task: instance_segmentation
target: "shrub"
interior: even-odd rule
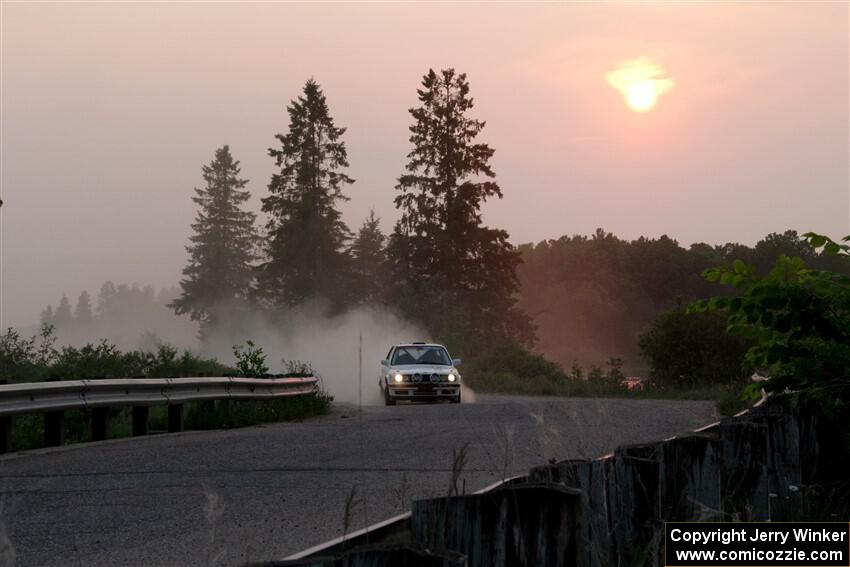
[[[659,316],[645,333],[639,337],[638,344],[642,355],[648,362],[652,386],[662,389],[677,388],[683,389],[703,388],[724,384],[739,383],[752,372],[743,365],[746,352],[751,343],[742,337],[730,336],[726,333],[726,314],[721,312],[689,313],[682,307],[678,307]]]
[[[0,339],[0,383],[17,382],[33,382],[47,380],[69,380],[109,378],[205,376],[233,374],[236,370],[213,359],[202,358],[188,351],[179,352],[174,346],[159,343],[156,352],[134,351],[124,353],[105,341],[80,347],[65,346],[58,350],[54,348],[55,339],[52,327],[46,324],[39,335],[25,339],[15,330],[10,328]]]
[[[534,395],[622,395],[628,392],[623,384],[622,361],[618,358],[610,358],[607,372],[595,365],[586,372],[574,362],[569,374],[565,373],[559,365],[541,356],[516,345],[511,345],[496,349],[480,359],[472,362],[463,372],[464,379],[475,389],[492,392]]]
[[[50,366],[47,380],[73,380],[103,378],[113,378],[141,376],[141,368],[128,367],[127,359],[115,346],[104,341],[97,344],[88,344],[80,348],[66,346],[59,351],[55,363]]]
[[[558,365],[517,345],[510,345],[493,349],[479,358],[467,361],[461,371],[464,379],[471,387],[485,391],[522,394],[554,394],[554,382],[567,380],[566,376]]]
[[[694,303],[689,310],[693,312],[728,311],[726,332],[750,340],[752,344],[746,354],[746,363],[753,367],[768,368],[769,380],[749,386],[746,394],[754,398],[762,386],[770,392],[799,391],[812,395],[833,406],[845,405],[850,394],[850,278],[831,271],[807,269],[802,259],[781,255],[767,276],[760,276],[754,267],[737,260],[732,266],[706,270],[703,275],[707,280],[734,287],[741,294],[735,298],[719,297]],[[813,248],[844,262],[850,261],[850,245],[837,243],[821,235],[808,232],[805,236]],[[850,241],[850,235],[843,240]]]
[[[244,345],[234,345],[232,350],[237,361],[236,367],[240,376],[249,377],[261,377],[266,375],[269,369],[265,364],[266,357],[261,347],[257,346],[253,341],[247,340]]]
[[[28,339],[21,337],[19,332],[12,328],[7,329],[6,333],[0,336],[0,384],[44,380],[48,369],[55,359],[57,354],[54,345],[56,341],[52,326],[46,324],[41,327],[39,335],[33,336]]]

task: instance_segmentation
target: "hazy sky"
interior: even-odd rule
[[[288,124],[285,107],[311,75],[322,85],[337,124],[349,128],[345,136],[354,179],[343,216],[354,230],[373,207],[389,231],[398,215],[392,204],[395,180],[404,167],[415,90],[427,69],[451,66],[468,74],[476,104],[474,115],[488,122],[482,136],[497,151],[492,162],[506,198],[485,206],[485,222],[508,229],[515,244],[604,228],[626,238],[667,234],[686,246],[695,241],[753,243],[770,231],[815,230],[838,236],[850,232],[848,165],[848,3],[514,4],[52,3],[2,3],[2,23],[1,225],[0,325],[31,324],[43,307],[67,293],[73,304],[82,288],[95,294],[103,280],[174,286],[187,259],[184,251],[195,210],[190,197],[216,147],[229,143],[254,194],[251,206],[257,210],[274,167],[266,151]],[[650,59],[673,85],[649,112],[633,112],[607,77],[624,61]]]

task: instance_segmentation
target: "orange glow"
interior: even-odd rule
[[[606,75],[607,82],[623,95],[626,103],[633,111],[644,113],[655,107],[661,95],[671,90],[675,83],[655,61],[647,57],[642,57],[638,59],[621,62],[617,68]]]

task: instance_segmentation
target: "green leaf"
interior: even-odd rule
[[[752,383],[745,387],[741,394],[741,399],[747,401],[751,401],[760,399],[762,395],[761,392],[762,388],[761,383]]]
[[[827,238],[822,235],[814,233],[806,233],[804,236],[808,239],[811,246],[815,248],[819,248],[823,246],[827,242]]]
[[[736,273],[741,274],[747,274],[748,270],[745,263],[739,259],[735,259],[733,263],[733,268]]]
[[[767,353],[766,359],[768,364],[772,365],[777,363],[781,361],[782,357],[781,356],[781,352],[774,348],[771,348]]]

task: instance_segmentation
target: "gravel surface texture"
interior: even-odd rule
[[[459,488],[471,492],[550,460],[600,456],[623,444],[656,440],[709,423],[716,418],[712,402],[493,396],[478,394],[476,403],[371,407],[336,406],[330,415],[303,421],[224,431],[166,434],[8,455],[0,458],[0,563],[23,566],[120,565],[241,565],[248,562],[277,559],[343,534],[346,502],[354,490],[349,532],[408,510],[412,499],[445,495],[449,489],[454,451],[468,446]]]

